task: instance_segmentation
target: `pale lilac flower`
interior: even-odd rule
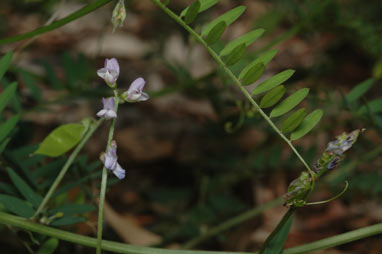
[[[117,177],[117,178],[122,179],[125,177],[125,170],[121,167],[117,161],[118,157],[117,158],[116,150],[117,146],[115,141],[113,141],[112,140],[111,145],[108,149],[107,152],[101,155],[101,160],[104,164],[105,167],[113,172]]]
[[[111,98],[102,98],[103,105],[103,109],[99,111],[96,115],[99,117],[103,117],[106,119],[117,118],[116,110],[115,106],[115,102],[113,97],[109,97]]]
[[[143,89],[146,83],[144,79],[140,77],[133,81],[128,90],[122,94],[122,98],[127,101],[129,102],[144,101],[148,100],[149,99],[149,95],[147,93],[143,92]]]
[[[115,84],[118,78],[120,72],[119,65],[116,59],[114,58],[110,59],[105,59],[105,61],[104,68],[102,68],[97,71],[97,75],[104,79],[107,84],[111,87],[115,87]]]

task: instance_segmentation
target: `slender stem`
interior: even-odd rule
[[[94,124],[93,122],[83,138],[73,151],[66,162],[52,185],[35,213],[32,218],[36,218],[42,211],[49,200],[60,183],[68,170],[83,147],[86,143],[103,121],[103,119],[99,119]]]
[[[212,228],[205,233],[189,241],[182,245],[182,249],[190,249],[205,241],[210,238],[230,229],[231,228],[240,224],[254,217],[259,215],[268,209],[281,205],[284,201],[281,197],[271,201],[267,203],[252,209],[243,213],[224,222]]]
[[[313,178],[314,174],[309,166],[296,149],[291,142],[275,125],[272,121],[266,114],[259,106],[249,93],[242,85],[240,81],[232,72],[224,62],[213,49],[209,47],[207,43],[204,41],[202,37],[189,26],[178,16],[164,5],[158,0],[152,0],[156,5],[162,9],[162,10],[179,24],[193,36],[204,46],[219,65],[224,69],[227,74],[234,82],[238,87],[244,95],[274,130],[289,146],[310,173]]]
[[[43,26],[34,30],[33,31],[11,37],[5,38],[0,40],[0,45],[5,45],[3,44],[11,43],[22,40],[34,37],[49,31],[56,29],[69,23],[87,14],[92,12],[97,9],[112,1],[113,0],[98,0],[86,6],[66,17],[50,24],[50,25]]]
[[[77,234],[54,228],[36,223],[17,216],[11,215],[0,211],[0,223],[20,228],[29,231],[34,232],[56,238],[66,241],[94,248],[97,246],[97,239],[90,237]],[[382,234],[382,223],[381,223],[355,230],[306,244],[284,250],[282,254],[300,254],[328,248],[344,244],[375,235]],[[118,253],[141,254],[249,254],[251,253],[237,252],[198,251],[165,249],[145,247],[137,246],[110,241],[102,240],[102,249],[108,251]]]
[[[103,213],[105,197],[106,192],[107,180],[108,173],[106,167],[104,166],[102,170],[102,178],[101,183],[100,198],[99,203],[97,231],[97,247],[96,252],[97,254],[101,254],[102,246],[102,241],[103,219]],[[106,148],[105,152],[106,151],[108,150],[111,144],[113,138],[115,126],[116,118],[113,118],[110,126]],[[114,89],[115,113],[116,112],[117,113],[119,101],[119,97],[117,89]]]

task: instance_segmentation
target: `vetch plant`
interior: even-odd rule
[[[102,249],[122,253],[140,253],[144,254],[163,253],[191,254],[198,251],[167,250],[139,247],[102,240],[103,222],[103,214],[108,174],[110,170],[119,180],[125,178],[126,172],[118,162],[117,145],[113,138],[119,105],[125,102],[141,102],[149,99],[149,95],[143,91],[145,80],[141,77],[134,80],[127,91],[119,92],[117,85],[120,69],[118,62],[115,58],[105,60],[104,67],[97,71],[97,75],[102,78],[113,93],[113,97],[102,98],[103,107],[97,114],[98,120],[88,118],[79,123],[66,124],[56,128],[44,139],[34,154],[52,157],[58,157],[74,148],[43,199],[30,186],[10,168],[6,170],[18,190],[26,200],[21,200],[9,195],[1,194],[0,201],[6,209],[20,217],[0,212],[0,222],[43,234],[88,246],[95,247],[97,254],[100,254]],[[322,249],[357,240],[369,236],[382,233],[382,224],[378,224],[308,244],[284,250],[283,246],[287,238],[295,211],[307,205],[323,204],[341,196],[347,188],[348,183],[342,192],[329,200],[316,202],[308,202],[310,195],[315,190],[315,184],[324,173],[337,167],[344,157],[343,153],[352,147],[362,130],[358,130],[338,136],[336,140],[329,143],[325,151],[312,169],[294,145],[293,141],[300,139],[314,128],[323,116],[322,109],[316,109],[309,113],[305,108],[294,110],[308,95],[311,90],[302,88],[284,98],[287,88],[283,84],[294,74],[294,70],[285,70],[258,84],[251,92],[246,88],[260,79],[268,64],[276,54],[276,50],[268,50],[239,70],[231,68],[242,61],[248,47],[264,33],[264,29],[257,29],[241,36],[226,44],[221,41],[221,36],[245,11],[245,6],[238,6],[205,25],[199,33],[190,26],[200,13],[214,6],[220,0],[196,0],[178,15],[167,7],[169,1],[152,0],[163,12],[182,27],[201,44],[202,44],[223,71],[232,81],[252,106],[251,110],[258,113],[289,147],[305,168],[297,179],[291,182],[284,196],[284,204],[290,208],[281,221],[260,248],[259,253],[302,253]],[[103,164],[101,186],[99,195],[97,239],[86,237],[50,227],[58,220],[65,215],[61,211],[49,215],[48,203],[65,175],[83,147],[103,121],[110,125],[106,147],[100,158]],[[66,24],[110,2],[110,0],[98,0],[65,18],[26,34],[0,40],[0,45],[36,36]],[[205,236],[184,245],[190,249],[203,240],[248,218],[248,213],[236,218],[206,233]],[[126,12],[123,0],[119,0],[112,14],[113,30],[122,25],[126,17]],[[19,116],[15,116],[6,122],[5,135],[1,140],[3,151],[8,142],[5,138],[17,123]],[[1,110],[9,101],[4,94],[14,95],[17,84],[12,84],[0,97]],[[11,57],[8,53],[0,62],[0,79],[9,65]],[[254,216],[272,206],[263,207],[250,216]],[[248,115],[243,113],[240,118],[241,124]],[[217,42],[221,43],[222,47],[214,47]],[[277,199],[272,205],[278,205],[280,203]],[[240,106],[242,111],[246,111],[245,107]],[[232,129],[238,130],[239,124]],[[202,252],[218,254],[218,252]],[[284,116],[284,120],[278,120]]]

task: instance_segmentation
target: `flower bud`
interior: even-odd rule
[[[122,27],[123,25],[123,23],[126,17],[126,11],[125,7],[124,0],[119,0],[114,9],[112,15],[112,19],[111,19],[113,26],[113,32],[115,31],[117,27]]]

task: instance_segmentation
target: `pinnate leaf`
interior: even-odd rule
[[[260,107],[262,108],[266,108],[271,107],[277,103],[282,97],[284,94],[286,90],[286,88],[282,85],[275,88],[270,91],[261,99],[260,103]]]
[[[224,58],[224,61],[227,66],[229,66],[233,65],[239,61],[243,56],[246,51],[246,44],[244,43],[242,43],[232,50],[231,53]]]
[[[270,114],[270,117],[277,117],[282,115],[288,112],[294,108],[296,106],[307,96],[309,92],[309,88],[302,88],[284,100],[273,109]]]
[[[221,0],[199,0],[201,5],[200,4],[199,13],[200,13],[208,9],[218,3]],[[180,15],[180,17],[181,17],[185,16],[187,12],[190,7],[189,5],[188,7],[183,10]]]
[[[184,20],[186,24],[189,24],[193,22],[197,15],[198,15],[199,11],[201,5],[199,0],[195,0],[189,7],[186,12]]]
[[[15,94],[15,92],[17,88],[17,84],[18,83],[14,82],[8,86],[3,92],[0,96],[0,114],[1,114],[3,110],[8,103],[10,99],[12,99]]]
[[[287,133],[288,133],[296,129],[302,122],[307,113],[305,109],[303,108],[301,108],[289,116],[283,123],[281,129],[282,132]]]
[[[265,92],[281,84],[287,80],[293,75],[295,71],[289,69],[277,74],[265,81],[261,83],[253,90],[252,94],[255,95]]]
[[[42,197],[35,192],[13,169],[9,168],[8,168],[8,173],[14,185],[24,198],[28,201],[36,208],[39,206],[42,200]]]
[[[203,30],[201,35],[204,36],[205,36],[210,33],[210,32],[219,22],[224,21],[226,24],[228,26],[233,23],[236,19],[238,19],[245,10],[247,8],[244,6],[239,6],[231,10],[220,16],[205,26]]]
[[[277,53],[277,50],[270,50],[261,55],[245,67],[242,71],[239,76],[239,79],[241,79],[245,76],[247,72],[257,64],[260,63],[264,63],[262,64],[267,65],[273,58]]]
[[[1,80],[3,76],[9,67],[11,63],[13,55],[13,53],[14,52],[10,51],[8,53],[3,56],[0,60],[0,80]]]
[[[13,213],[17,215],[25,218],[29,218],[33,216],[35,211],[34,210],[31,205],[26,202],[25,201],[15,197],[3,194],[0,194],[0,203],[3,204],[6,209]]]
[[[220,53],[220,56],[224,56],[230,54],[235,48],[244,43],[247,48],[250,45],[263,34],[265,30],[263,29],[257,29],[255,30],[250,32],[234,40],[226,45]]]
[[[210,31],[207,36],[205,40],[207,43],[207,44],[211,45],[218,41],[220,37],[221,37],[225,30],[227,26],[225,22],[224,21],[220,21],[222,22],[217,23]]]
[[[319,122],[323,114],[323,111],[320,109],[318,109],[314,111],[307,116],[306,117],[298,128],[291,134],[290,138],[292,141],[300,138],[307,134],[307,133],[313,129],[315,125]]]
[[[39,147],[35,153],[52,157],[56,157],[61,155],[73,148],[82,138],[86,131],[86,127],[82,124],[70,123],[72,124],[67,124],[59,126],[48,135],[39,146]]]
[[[245,75],[242,80],[242,85],[245,86],[250,85],[260,78],[265,69],[265,65],[262,63],[258,63],[249,70]]]

